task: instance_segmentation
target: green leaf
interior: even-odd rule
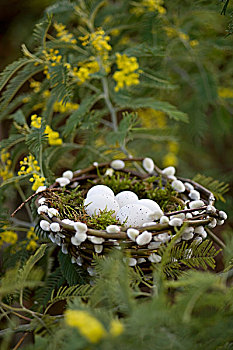
[[[68,136],[69,135],[73,132],[76,127],[77,129],[78,124],[82,123],[82,118],[88,113],[95,103],[99,100],[101,95],[99,94],[95,94],[91,96],[89,95],[84,98],[80,104],[79,108],[71,114],[71,115],[67,121],[65,127],[63,134],[64,136]]]
[[[35,41],[43,47],[45,46],[46,36],[48,31],[51,24],[52,16],[50,15],[48,15],[46,19],[46,20],[43,21],[37,24],[36,24],[35,28],[33,32],[33,35],[35,39]]]
[[[27,81],[34,75],[42,71],[44,67],[40,66],[34,66],[34,63],[30,63],[19,72],[17,74],[9,83],[6,89],[3,93],[0,102],[1,100],[0,109],[2,110],[6,108],[8,104],[13,98],[19,90],[24,84]],[[30,62],[32,61],[27,61]]]
[[[69,255],[66,255],[59,251],[58,258],[62,274],[70,286],[72,286],[78,284],[84,284],[83,276],[82,275],[83,271],[80,270],[75,266],[76,265],[71,263],[71,259]]]
[[[225,202],[223,195],[229,191],[229,185],[223,182],[221,182],[212,178],[213,177],[207,177],[203,175],[199,174],[197,174],[192,180],[200,184],[206,188],[213,193],[217,200],[222,200],[220,201]]]
[[[130,108],[135,110],[139,108],[150,108],[161,111],[167,114],[170,118],[175,120],[177,121],[188,122],[188,118],[186,113],[180,111],[173,105],[172,105],[168,102],[161,101],[157,101],[153,98],[152,97],[144,98],[140,98],[131,96],[126,94],[122,94],[118,93],[119,94],[114,94],[113,97],[116,103],[122,108]]]
[[[35,255],[30,256],[30,257],[26,263],[23,267],[19,272],[19,279],[21,283],[24,283],[27,279],[29,276],[29,275],[37,262],[44,256],[47,246],[46,244],[42,244],[34,254]]]
[[[29,149],[31,153],[35,154],[38,153],[43,144],[46,144],[47,142],[47,134],[43,133],[45,132],[45,127],[40,126],[42,127],[39,129],[32,129],[32,131],[26,137],[26,138],[25,142]]]
[[[3,149],[8,149],[12,147],[21,142],[25,141],[25,136],[19,135],[21,134],[11,134],[8,138],[1,141],[0,144],[0,152]]]
[[[27,124],[26,119],[24,115],[22,110],[20,108],[18,111],[11,115],[11,116],[16,123],[22,126],[25,126],[23,125]]]
[[[0,92],[3,88],[15,73],[25,65],[31,62],[32,62],[32,60],[28,60],[28,58],[20,58],[20,59],[14,62],[7,66],[4,70],[0,75]]]
[[[11,184],[15,182],[19,182],[19,181],[28,177],[29,176],[31,175],[29,174],[25,174],[27,175],[15,176],[10,178],[6,180],[1,183],[0,188],[1,188],[7,185]]]

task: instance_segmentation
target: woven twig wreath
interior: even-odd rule
[[[70,254],[73,263],[90,267],[94,255],[105,255],[113,248],[121,249],[123,247],[129,258],[129,266],[140,264],[141,268],[161,261],[161,257],[156,251],[175,236],[178,229],[183,228],[182,233],[177,240],[177,245],[181,240],[200,243],[209,235],[220,241],[212,234],[209,228],[214,228],[217,224],[222,225],[227,217],[225,212],[217,210],[214,206],[215,198],[211,192],[199,184],[191,180],[175,176],[175,167],[169,167],[162,170],[158,168],[150,158],[136,158],[132,159],[115,160],[108,163],[96,163],[85,169],[73,172],[67,171],[51,186],[40,193],[35,202],[40,219],[40,227],[54,243],[60,246],[64,254]],[[84,200],[90,189],[98,185],[110,186],[116,195],[123,191],[137,192],[138,201],[132,211],[135,217],[135,209],[139,208],[141,193],[143,198],[151,201],[157,198],[158,210],[148,209],[146,220],[142,215],[142,222],[146,221],[139,227],[129,226],[128,216],[124,222],[119,221],[120,216],[113,211],[109,212],[107,207],[92,217],[88,213],[89,204],[85,205]]]

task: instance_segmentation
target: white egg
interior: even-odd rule
[[[116,217],[121,223],[122,224],[124,223],[127,228],[131,226],[132,227],[139,227],[143,225],[144,223],[149,221],[148,218],[148,214],[152,212],[151,211],[150,209],[138,203],[134,203],[132,204],[128,204],[122,207],[118,212]]]
[[[154,201],[149,199],[140,199],[138,203],[139,204],[145,206],[151,210],[151,211],[155,211],[159,209],[161,209],[159,205]]]
[[[95,186],[94,186],[88,191],[87,196],[88,198],[91,195],[102,195],[106,194],[111,196],[114,197],[114,193],[108,186],[102,185],[97,185]]]
[[[107,209],[108,211],[113,210],[116,212],[111,216],[114,216],[115,217],[120,208],[118,203],[115,199],[114,197],[109,197],[107,200],[107,198],[100,195],[94,195],[89,198],[89,197],[84,200],[84,204],[86,213],[90,216],[92,216],[95,214],[99,214],[101,210]]]
[[[134,192],[130,191],[123,191],[119,193],[115,196],[116,200],[117,200],[120,207],[120,208],[128,204],[135,203],[138,201],[138,197]]]

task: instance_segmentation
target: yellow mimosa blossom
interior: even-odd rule
[[[122,322],[121,322],[117,319],[113,320],[112,320],[110,324],[110,329],[109,331],[112,336],[116,337],[123,333],[124,329],[124,326]]]
[[[126,86],[136,85],[139,84],[139,75],[138,70],[139,66],[136,57],[128,57],[128,56],[124,54],[122,55],[118,53],[116,53],[117,60],[116,58],[117,68],[120,69],[113,74],[113,78],[117,83],[116,88],[115,86],[115,91],[118,91]]]
[[[144,109],[138,109],[137,111],[142,123],[142,126],[148,128],[158,128],[162,129],[166,127],[167,123],[167,120],[166,115],[164,112],[152,109],[153,108],[146,108]]]
[[[78,78],[79,80],[79,84],[81,84],[83,83],[90,78],[90,75],[95,73],[99,71],[100,69],[99,65],[97,61],[91,61],[89,62],[80,62],[79,64],[80,68],[75,67],[72,72],[72,75]]]
[[[4,230],[6,231],[0,232],[0,247],[5,243],[10,244],[14,244],[16,243],[18,239],[18,235],[14,231],[8,230]],[[3,225],[3,229],[5,229],[8,227],[4,226]]]
[[[218,90],[218,96],[221,98],[227,99],[228,98],[233,98],[233,88],[221,87],[219,87]]]
[[[13,173],[11,169],[11,166],[12,162],[10,158],[10,153],[4,149],[1,151],[0,158],[0,176],[2,179],[4,181],[12,177],[13,177]]]
[[[49,135],[48,136],[48,141],[49,145],[54,146],[61,145],[62,143],[62,139],[58,136],[60,136],[58,132],[52,130],[52,128],[48,125],[46,125],[45,131],[45,134]]]
[[[140,15],[149,11],[150,12],[157,12],[161,15],[165,14],[166,12],[166,8],[162,5],[164,5],[164,0],[142,0],[141,2],[137,3],[135,3],[135,7],[131,10],[131,12],[137,15]]]
[[[194,40],[190,40],[189,44],[190,44],[191,47],[195,47],[195,46],[199,45],[199,41],[195,39]]]
[[[173,166],[177,166],[178,162],[178,158],[177,158],[176,154],[170,152],[168,153],[167,153],[163,159],[163,165],[164,167]]]
[[[65,42],[73,44],[76,44],[77,42],[78,41],[74,38],[73,34],[69,33],[67,29],[66,30],[66,26],[60,23],[54,23],[54,28],[56,29],[57,33],[56,35],[59,40]]]
[[[32,189],[34,191],[36,191],[40,186],[44,186],[45,178],[37,174],[33,174],[31,178],[28,180],[31,182],[33,182]]]
[[[110,38],[110,36],[105,34],[104,30],[100,28],[93,33],[85,35],[84,37],[79,37],[79,41],[80,39],[82,41],[82,45],[85,46],[89,45],[94,51],[95,56],[100,56],[105,70],[108,73],[110,70],[110,65],[108,60],[109,56],[109,51],[113,50],[112,49],[111,45],[109,44]]]
[[[26,235],[27,240],[29,240],[29,241],[26,247],[27,250],[35,250],[37,247],[37,242],[35,242],[39,239],[38,238],[35,233],[34,231],[34,227],[31,227],[27,233],[27,237]]]
[[[37,160],[35,160],[35,157],[31,155],[27,156],[29,157],[25,157],[21,162],[20,160],[20,170],[18,171],[18,175],[25,175],[30,174],[33,176],[28,180],[33,183],[32,188],[33,191],[36,191],[39,187],[44,185],[45,179],[45,178],[41,176],[38,172],[41,170]]]
[[[33,90],[35,93],[39,92],[41,87],[41,82],[33,80],[30,81],[30,86]]]
[[[75,328],[79,330],[80,334],[82,334],[86,339],[92,343],[97,343],[103,338],[107,335],[107,333],[105,329],[101,323],[95,318],[87,312],[86,311],[72,310],[67,310],[65,313],[65,321],[67,325]]]
[[[44,74],[46,75],[47,79],[50,79],[50,75],[48,71],[49,69],[49,65],[51,65],[53,67],[61,63],[62,57],[59,53],[59,50],[55,49],[49,49],[49,51],[43,50],[42,52],[44,56],[46,64],[44,66]]]
[[[40,129],[41,127],[41,120],[42,118],[37,116],[36,114],[35,114],[31,116],[31,127],[37,128]]]
[[[70,102],[65,103],[67,104],[62,104],[62,102],[58,102],[56,101],[53,106],[54,113],[55,112],[63,113],[68,112],[72,112],[77,109],[79,108],[79,104]]]

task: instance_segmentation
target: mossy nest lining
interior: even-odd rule
[[[161,248],[165,245],[174,237],[177,245],[185,241],[191,244],[194,242],[198,245],[211,233],[210,228],[214,228],[218,224],[223,224],[227,217],[225,212],[217,210],[214,206],[215,198],[209,190],[191,180],[175,176],[175,170],[172,166],[162,170],[158,168],[150,158],[136,158],[131,159],[115,160],[108,163],[96,163],[85,169],[73,172],[67,171],[52,185],[40,193],[35,202],[40,219],[40,226],[50,240],[59,246],[64,254],[70,254],[72,262],[87,267],[90,274],[92,274],[91,264],[94,256],[99,255],[103,256],[113,249],[124,249],[130,266],[139,265],[141,269],[147,271],[151,269],[151,264],[161,262]],[[90,216],[87,212],[88,205],[83,204],[88,191],[96,185],[108,186],[116,195],[123,191],[130,191],[137,195],[139,200],[143,198],[158,203],[160,211],[150,211],[150,220],[148,219],[139,227],[129,227],[126,219],[123,223],[113,210],[108,210],[107,206]]]

